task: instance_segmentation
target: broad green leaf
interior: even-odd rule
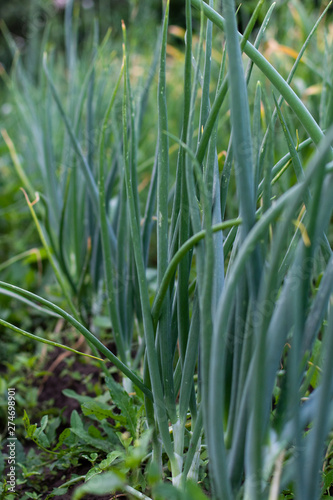
[[[44,415],[41,420],[41,431],[44,431],[48,423],[48,415]]]
[[[73,390],[71,389],[65,389],[61,392],[66,396],[75,399],[81,404],[92,402],[92,403],[95,402],[95,399],[89,396],[80,395]]]
[[[154,487],[154,500],[182,500],[184,499],[183,492],[182,492],[170,484],[166,483],[160,483]]]
[[[133,404],[133,398],[129,396],[127,392],[112,378],[106,378],[106,383],[109,390],[113,402],[121,411],[122,416],[125,417],[127,424],[127,428],[131,435],[131,436],[136,437],[137,419],[137,410]]]
[[[108,405],[97,402],[89,401],[91,402],[87,402],[83,403],[81,407],[84,415],[86,416],[93,415],[99,420],[102,420],[108,418],[113,418],[114,416],[113,412],[112,411]]]
[[[50,447],[50,443],[49,440],[46,435],[41,428],[37,428],[34,433],[32,437],[34,440],[44,448],[48,448]]]
[[[70,436],[71,432],[69,428],[65,428],[61,433],[59,437],[57,445],[53,448],[53,452],[54,451],[61,447],[69,436]]]
[[[67,493],[68,489],[69,488],[59,487],[61,488],[57,488],[52,491],[52,495],[50,498],[53,496],[57,497],[61,497]],[[50,497],[46,497],[48,498]]]
[[[324,472],[323,475],[323,493],[333,485],[333,469],[332,469],[327,472]]]
[[[115,450],[113,451],[107,455],[106,459],[105,459],[99,464],[99,468],[102,470],[105,470],[112,465],[115,461],[117,459],[120,457],[121,457],[122,453],[119,451]]]
[[[106,473],[102,474],[97,477],[93,478],[83,485],[77,488],[74,493],[72,500],[81,500],[87,494],[92,494],[96,496],[100,496],[113,493],[114,491],[123,487],[123,481],[115,474],[111,472]]]
[[[108,452],[110,451],[111,443],[104,439],[92,437],[89,432],[85,430],[83,423],[77,411],[73,410],[71,417],[71,429],[72,433],[78,437],[82,441],[96,448],[96,449]]]
[[[195,500],[207,500],[208,498],[202,491],[200,487],[195,483],[192,481],[188,481],[186,484],[186,494],[188,495],[188,499]]]
[[[86,481],[90,480],[93,477],[98,474],[100,474],[107,470],[108,468],[112,466],[117,459],[122,456],[122,452],[120,451],[115,450],[113,451],[107,455],[107,458],[102,461],[89,470],[86,476]]]

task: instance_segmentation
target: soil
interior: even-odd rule
[[[60,409],[63,423],[58,430],[60,432],[70,425],[70,417],[73,410],[80,411],[80,404],[76,399],[67,397],[62,393],[66,389],[71,389],[80,394],[95,395],[87,393],[86,385],[83,382],[87,375],[92,375],[90,380],[93,385],[100,381],[100,368],[92,363],[86,362],[82,362],[81,359],[76,359],[70,368],[70,373],[61,374],[67,366],[65,359],[73,354],[65,352],[61,349],[56,348],[49,352],[45,361],[44,369],[50,373],[41,380],[35,382],[40,384],[39,389],[38,403],[44,411],[50,407],[50,401],[53,409]],[[66,481],[70,480],[72,474],[83,475],[87,473],[91,466],[88,462],[79,466],[70,468],[65,471],[61,470],[58,474],[44,472],[43,482],[48,485],[48,490],[43,498],[43,500],[56,488],[60,488]],[[88,494],[84,496],[84,500],[105,500],[124,499],[129,498],[124,494],[118,493],[99,496]],[[78,485],[74,485],[66,494],[54,497],[55,499],[64,500],[71,500],[73,492]],[[78,380],[70,375],[75,372],[79,372],[82,375]],[[27,443],[26,452],[31,446],[31,442]],[[85,347],[81,345],[77,348],[82,351]],[[114,346],[107,347],[114,349]],[[24,491],[24,484],[21,491]]]
[[[69,421],[72,411],[80,409],[80,404],[76,399],[66,397],[62,392],[66,389],[71,389],[79,394],[86,394],[86,387],[82,381],[89,375],[92,375],[91,380],[92,384],[98,382],[100,378],[100,369],[93,364],[85,363],[75,360],[70,370],[71,373],[78,372],[83,375],[79,380],[75,379],[69,374],[61,375],[62,371],[66,368],[65,358],[59,362],[57,362],[64,353],[60,348],[53,351],[44,368],[52,373],[44,378],[39,388],[38,402],[43,406],[52,400],[55,408],[63,409],[62,418],[69,423]]]

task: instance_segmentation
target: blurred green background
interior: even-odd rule
[[[162,0],[147,0],[143,1],[137,0],[74,0],[74,10],[80,10],[79,22],[80,36],[84,37],[91,32],[91,24],[93,16],[98,19],[101,37],[105,34],[108,28],[112,27],[113,38],[121,34],[121,20],[123,19],[132,38],[139,37],[141,42],[149,47],[150,40],[148,36],[143,37],[139,34],[155,31],[162,17]],[[63,23],[66,0],[27,0],[23,2],[19,0],[2,0],[0,4],[0,16],[14,37],[18,46],[25,55],[39,46],[46,26],[52,21],[52,40],[59,44],[63,44]],[[184,25],[185,19],[185,2],[181,0],[173,0],[171,3],[170,24]],[[0,61],[8,70],[11,60],[11,56],[2,34],[0,34]]]
[[[113,32],[113,37],[121,34],[121,18],[125,21],[132,39],[136,40],[140,39],[140,45],[143,44],[142,49],[149,48],[152,39],[147,35],[159,25],[162,15],[162,7],[166,0],[74,0],[74,10],[80,10],[79,20],[80,24],[80,36],[84,37],[90,32],[92,18],[96,17],[99,21],[100,33],[102,37],[110,26]],[[24,54],[36,52],[43,36],[44,30],[52,19],[52,40],[59,45],[63,44],[63,22],[65,6],[70,0],[12,0],[1,0],[0,7],[0,18],[6,25],[14,37],[19,48]],[[170,23],[184,27],[185,23],[185,0],[170,0]],[[258,0],[248,0],[244,2],[236,0],[237,7],[241,4],[239,15],[239,30],[243,31]],[[8,71],[12,58],[1,32],[0,35],[0,61]],[[304,0],[302,4],[304,11],[309,13],[315,8],[323,9],[329,1]],[[289,1],[282,0],[277,3],[276,12],[286,10],[281,8]],[[218,11],[222,11],[222,0],[216,0],[215,7]],[[273,0],[266,0],[266,8],[271,4]],[[34,64],[30,57],[29,63]],[[264,12],[266,9],[262,9],[262,17]],[[331,6],[331,16],[333,10]],[[196,17],[198,12],[194,12]],[[144,37],[140,36],[145,33]]]

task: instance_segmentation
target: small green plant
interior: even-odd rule
[[[65,20],[67,82],[58,82],[56,54],[44,54],[40,77],[44,105],[40,107],[19,60],[11,84],[32,144],[27,160],[21,164],[13,145],[3,133],[24,189],[26,201],[58,285],[58,300],[48,299],[2,280],[0,292],[62,318],[84,336],[100,364],[116,412],[104,397],[91,398],[66,392],[80,401],[83,415],[94,421],[87,430],[79,412],[72,412],[70,431],[64,429],[53,448],[47,437],[47,415],[38,427],[25,416],[26,433],[44,452],[59,453],[64,460],[71,456],[71,447],[84,445],[85,458],[93,464],[72,496],[77,500],[92,492],[109,493],[121,490],[137,498],[205,498],[205,490],[219,500],[298,498],[310,500],[324,496],[331,484],[330,448],[326,444],[332,428],[333,367],[329,357],[333,351],[333,259],[328,230],[333,207],[332,126],[333,74],[325,67],[313,68],[321,78],[322,89],[319,118],[314,116],[293,89],[293,78],[330,4],[310,29],[288,75],[282,76],[259,51],[268,25],[274,22],[275,3],[268,8],[252,45],[253,31],[265,1],[259,0],[242,36],[238,32],[234,0],[223,0],[223,18],[218,12],[214,1],[185,0],[186,24],[182,110],[178,131],[169,129],[169,71],[167,55],[169,4],[167,0],[158,46],[146,81],[139,93],[133,89],[131,59],[124,22],[122,62],[115,56],[111,62],[113,87],[110,91],[103,65],[109,34],[99,46],[96,28],[90,63],[83,79],[76,44],[77,19],[72,16],[73,1],[67,3]],[[156,114],[155,159],[146,196],[141,195],[138,163],[145,120],[152,123],[153,116],[145,116],[157,67],[158,79],[153,106]],[[107,314],[115,350],[102,343],[92,317]],[[218,70],[213,66],[214,30],[225,35]],[[29,333],[3,318],[0,325],[42,342],[54,342]],[[123,375],[121,386],[111,378],[105,361],[111,361]],[[192,32],[193,7],[200,18],[200,34],[195,39]],[[175,172],[171,169],[171,142],[179,147]],[[326,35],[324,58],[328,62],[333,44]],[[148,250],[155,251],[156,266],[150,270]],[[237,211],[227,218],[229,199]],[[221,134],[226,155],[221,165]],[[245,72],[243,65],[243,52],[249,58]]]

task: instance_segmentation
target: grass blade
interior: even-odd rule
[[[305,326],[304,331],[303,352],[310,350],[313,343],[318,334],[320,328],[327,310],[330,295],[333,288],[333,257],[332,255],[325,269],[318,291],[312,305]]]
[[[167,35],[169,12],[169,0],[166,5],[162,35],[158,90],[158,153],[157,176],[157,272],[158,287],[161,283],[168,264],[168,196],[169,174],[169,147],[168,126],[166,92],[166,53]],[[168,294],[167,294],[162,305],[161,314],[158,324],[158,332],[161,362],[162,374],[165,396],[165,401],[172,423],[176,422],[176,416],[175,397],[173,383],[173,354],[171,350],[170,307],[170,302]]]
[[[148,287],[146,279],[144,261],[140,231],[140,227],[135,204],[135,196],[133,192],[133,188],[131,171],[129,160],[128,138],[127,133],[128,128],[127,81],[127,71],[126,54],[124,49],[124,72],[125,76],[124,81],[123,116],[123,139],[125,170],[125,175],[127,196],[130,219],[130,223],[134,254],[137,272],[138,276],[140,299],[141,304],[148,363],[154,401],[155,416],[163,444],[171,462],[172,472],[175,478],[180,472],[174,454],[173,446],[170,438],[162,385],[159,369],[159,365],[155,346],[154,331],[149,300]],[[123,23],[123,31],[126,27]]]
[[[224,2],[224,9],[226,17],[226,35],[227,49],[229,60],[229,77],[231,120],[233,135],[236,176],[238,187],[238,193],[240,208],[240,214],[243,221],[242,229],[243,239],[253,225],[255,220],[255,210],[253,190],[252,142],[250,130],[250,123],[247,92],[242,63],[234,11],[234,2],[228,0]]]
[[[266,60],[250,42],[247,42],[244,47],[244,52],[265,75],[280,93],[293,110],[316,145],[318,145],[323,137],[323,133],[319,126],[314,119],[308,110],[292,89],[270,63]],[[199,9],[202,7],[206,16],[218,27],[224,31],[226,30],[225,19],[201,0],[191,0],[193,6]],[[240,39],[243,37],[239,34]]]
[[[164,275],[163,280],[156,294],[152,308],[152,316],[155,323],[158,319],[161,306],[165,294],[179,263],[191,249],[203,239],[206,237],[206,230],[201,230],[188,239],[178,250],[170,261],[167,269]],[[241,219],[230,219],[212,227],[212,232],[222,231],[241,224]]]
[[[61,103],[60,98],[51,77],[46,64],[46,54],[44,57],[44,70],[54,98],[69,135],[75,152],[79,158],[82,166],[83,172],[94,209],[95,213],[98,214],[98,201],[99,197],[98,193],[98,189],[90,167],[85,156],[84,155],[80,144],[76,137],[75,132],[67,116]],[[116,241],[114,233],[110,225],[108,225],[108,229],[112,244],[112,250],[114,250],[116,246]]]
[[[70,308],[75,318],[77,319],[79,318],[79,314],[75,307],[73,303],[66,283],[63,278],[57,262],[48,243],[47,242],[35,211],[34,208],[34,204],[39,201],[39,197],[38,193],[35,201],[31,202],[28,197],[24,190],[21,188],[23,192],[27,202],[30,212],[35,224],[40,238],[47,255],[50,263],[55,275],[58,282]]]
[[[124,70],[124,65],[122,65],[118,79],[107,110],[103,121],[99,151],[99,216],[101,228],[101,233],[103,254],[105,278],[107,293],[107,300],[110,317],[113,329],[113,333],[117,347],[117,351],[122,361],[126,361],[126,355],[121,324],[118,312],[116,294],[114,287],[114,279],[112,267],[112,250],[109,237],[106,209],[105,181],[104,168],[104,157],[105,135],[110,115],[123,74]]]
[[[18,333],[32,340],[35,340],[42,343],[66,350],[75,354],[84,356],[101,361],[103,361],[102,359],[92,355],[87,354],[69,347],[62,344],[57,343],[36,335],[30,333],[4,320],[0,319],[0,324],[5,327],[10,329],[16,333]]]
[[[3,293],[3,290],[15,293],[18,299],[21,300],[21,298],[37,302],[63,318],[69,323],[78,331],[94,346],[110,361],[139,388],[141,389],[148,398],[152,399],[153,397],[151,392],[138,376],[123,363],[105,346],[81,323],[65,311],[51,302],[37,295],[18,287],[1,281],[0,284],[0,293]]]
[[[329,354],[325,358],[321,387],[317,410],[314,420],[313,427],[310,432],[307,445],[308,454],[305,450],[307,459],[306,460],[304,477],[305,481],[304,490],[304,496],[305,500],[309,500],[315,498],[319,498],[320,486],[320,479],[319,472],[322,459],[324,442],[329,431],[328,420],[330,401],[329,394],[332,394],[333,366]],[[330,301],[328,325],[325,332],[324,344],[324,348],[327,353],[333,353],[333,327],[332,298]]]
[[[175,218],[179,216],[179,234],[178,244],[179,248],[190,236],[190,226],[188,214],[188,209],[189,203],[186,182],[185,151],[183,147],[180,147],[178,155],[176,189],[173,211],[173,218],[171,227],[171,231],[174,230]],[[189,329],[189,307],[187,290],[190,266],[190,256],[187,256],[180,264],[178,271],[177,304],[178,312],[178,335],[181,359],[184,360]],[[182,132],[181,139],[184,144],[187,140],[191,106],[192,65],[192,22],[191,5],[190,0],[186,0],[186,40],[185,55],[184,78],[184,103]],[[177,196],[180,197],[178,202]]]

